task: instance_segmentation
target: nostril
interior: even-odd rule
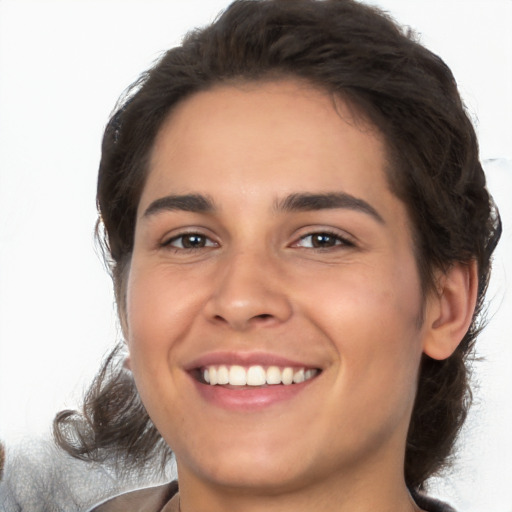
[[[259,326],[262,327],[268,327],[272,326],[277,323],[279,323],[279,319],[274,315],[265,313],[265,314],[256,315],[251,318],[248,323],[250,326],[251,324],[255,327]]]
[[[253,318],[265,320],[268,319],[272,318],[272,315],[268,314],[259,314],[261,315],[257,315]]]
[[[228,318],[222,315],[216,315],[213,317],[213,321],[218,324],[227,324],[232,325],[235,329],[240,330],[244,330],[250,328],[251,326],[264,325],[270,325],[272,321],[276,320],[276,316],[271,314],[264,313],[251,316],[248,318],[243,318],[239,319],[234,316],[228,317]]]

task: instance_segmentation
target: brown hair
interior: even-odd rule
[[[450,70],[441,59],[420,45],[410,32],[404,33],[389,17],[374,8],[349,0],[240,0],[233,3],[211,26],[189,33],[181,45],[166,52],[159,62],[133,85],[109,121],[104,135],[99,173],[97,202],[104,228],[102,239],[111,271],[121,320],[125,305],[125,279],[133,246],[136,211],[147,174],[148,155],[161,125],[176,104],[195,93],[220,83],[297,77],[344,99],[381,130],[389,153],[389,179],[392,190],[405,203],[413,226],[417,260],[424,293],[433,288],[433,270],[447,270],[454,262],[478,262],[478,300],[472,324],[453,356],[441,362],[424,356],[421,364],[417,394],[406,445],[405,478],[409,488],[418,488],[447,462],[457,435],[465,419],[471,396],[468,381],[468,362],[480,325],[479,320],[489,277],[491,255],[502,231],[499,216],[485,185],[475,132],[466,114]],[[70,453],[83,459],[118,460],[138,467],[158,455],[165,461],[170,452],[151,422],[139,398],[131,374],[123,368],[119,345],[109,356],[86,397],[83,413],[64,411],[56,417],[55,431],[58,442]]]

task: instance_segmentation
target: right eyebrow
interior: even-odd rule
[[[276,202],[274,207],[278,211],[283,211],[287,212],[294,211],[310,211],[342,208],[360,212],[370,216],[383,225],[385,222],[383,218],[373,206],[364,200],[344,192],[331,192],[329,193],[294,193]]]
[[[217,210],[211,198],[200,194],[186,194],[184,195],[170,195],[159,198],[152,202],[144,212],[142,216],[145,218],[153,216],[164,211],[175,211],[177,210],[200,213],[207,213]]]

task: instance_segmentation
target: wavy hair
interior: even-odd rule
[[[122,325],[125,313],[125,282],[133,246],[137,207],[148,171],[148,157],[160,127],[176,105],[197,92],[224,83],[298,78],[347,101],[356,111],[380,130],[387,147],[389,164],[388,179],[392,190],[406,205],[413,229],[416,257],[424,295],[434,288],[434,271],[446,271],[454,262],[478,262],[478,297],[473,322],[453,355],[444,361],[423,356],[419,373],[417,394],[407,439],[405,462],[405,480],[410,489],[418,489],[447,463],[471,401],[469,378],[473,345],[480,330],[483,302],[489,278],[491,256],[502,230],[499,214],[486,188],[485,178],[479,159],[476,135],[460,97],[451,71],[440,58],[418,43],[412,31],[404,31],[390,17],[375,8],[350,0],[238,0],[231,4],[210,26],[190,32],[179,46],[167,51],[155,66],[143,74],[120,101],[105,130],[98,181],[97,202],[102,221],[98,233],[113,280],[118,309]],[[164,465],[171,452],[151,422],[140,400],[131,374],[123,367],[120,345],[110,354],[87,394],[82,411],[62,411],[53,424],[58,443],[72,455],[86,460],[121,461],[124,466],[139,467],[159,456]]]

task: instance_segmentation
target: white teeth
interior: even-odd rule
[[[271,366],[267,369],[266,374],[266,380],[267,384],[272,385],[277,384],[281,384],[281,370],[276,366]]]
[[[229,368],[229,384],[237,386],[245,386],[247,383],[247,371],[242,366],[234,365]]]
[[[209,374],[210,382],[208,382],[212,385],[214,385],[218,384],[217,377],[217,371],[216,367],[210,367],[209,370]]]
[[[220,385],[224,385],[229,383],[229,372],[228,368],[224,365],[222,365],[218,367],[217,372],[217,383]]]
[[[271,366],[265,369],[262,365],[254,365],[249,367],[245,367],[238,365],[222,365],[218,366],[208,366],[203,369],[203,378],[205,382],[211,385],[251,386],[277,385],[281,384],[285,385],[298,384],[310,379],[314,377],[318,374],[318,370],[312,369],[285,367]]]
[[[293,382],[295,383],[299,383],[304,382],[305,378],[305,371],[304,369],[300,369],[300,370],[294,373],[293,378]]]
[[[266,372],[262,366],[250,366],[247,372],[247,384],[251,386],[260,386],[266,384]]]
[[[282,382],[284,385],[288,385],[292,384],[293,380],[293,369],[289,367],[287,367],[283,369],[282,374]]]

